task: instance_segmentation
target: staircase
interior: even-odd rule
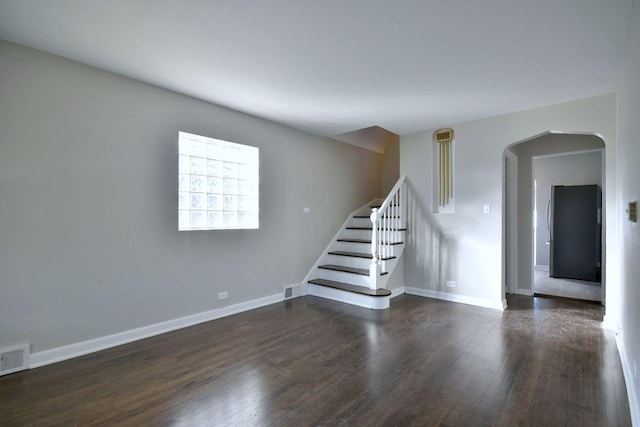
[[[392,189],[386,199],[373,201],[352,213],[307,277],[308,289],[309,294],[373,309],[385,309],[389,307],[392,292],[385,287],[404,249],[404,236],[406,229],[406,201],[405,176],[403,175]]]

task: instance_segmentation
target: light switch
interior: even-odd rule
[[[637,222],[637,201],[629,202],[627,212],[629,221],[633,222]]]
[[[488,204],[484,204],[483,207],[483,213],[485,214],[489,214],[490,212],[490,205]]]
[[[304,207],[303,210],[304,213],[308,213],[310,212],[310,208],[308,207]]]

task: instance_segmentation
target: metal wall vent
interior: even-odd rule
[[[5,375],[19,371],[29,369],[29,344],[25,344],[18,346],[0,349],[0,376]]]
[[[434,132],[434,140],[437,142],[449,142],[453,140],[454,131],[450,128],[443,128],[445,129],[440,129]]]
[[[303,295],[303,289],[301,284],[294,284],[292,285],[285,285],[283,286],[283,290],[284,300],[292,299],[295,298],[299,297]]]

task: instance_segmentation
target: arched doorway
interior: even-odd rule
[[[606,191],[604,179],[604,141],[598,136],[591,134],[567,134],[547,132],[515,143],[506,148],[504,152],[504,237],[505,293],[532,295],[536,292],[536,249],[545,250],[536,246],[536,230],[536,224],[540,222],[537,214],[534,167],[535,160],[574,153],[596,151],[602,156],[600,174],[603,191]],[[602,286],[600,290],[600,297],[603,304],[605,293],[605,266],[603,260],[602,271]],[[571,170],[564,170],[563,174],[571,176]],[[602,228],[604,233],[605,214],[603,215]],[[571,184],[571,179],[564,183],[559,182],[555,184]],[[547,179],[544,185],[549,185]],[[559,295],[570,297],[572,295]],[[539,268],[544,266],[540,263]]]

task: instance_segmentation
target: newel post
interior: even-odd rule
[[[371,250],[372,258],[369,275],[370,279],[370,289],[377,289],[377,282],[380,275],[380,267],[378,249],[378,208],[373,208],[370,217],[372,224]]]

